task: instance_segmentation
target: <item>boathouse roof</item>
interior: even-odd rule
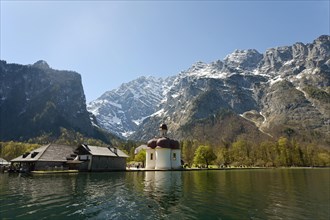
[[[11,163],[2,158],[0,158],[0,165],[8,165]]]
[[[10,161],[13,162],[29,162],[40,161],[67,162],[69,157],[72,161],[80,149],[84,149],[84,154],[89,154],[97,156],[118,157],[129,157],[125,153],[118,149],[113,147],[101,147],[85,145],[73,146],[64,145],[56,144],[48,144],[34,150],[30,152],[27,152],[20,156]]]
[[[87,145],[83,144],[79,146],[76,151],[82,150],[85,152],[83,153],[90,154],[95,156],[99,156],[116,157],[130,157],[127,155],[122,151],[117,148],[113,147],[102,147]]]
[[[10,161],[13,162],[26,162],[43,161],[47,161],[66,162],[67,160],[67,156],[70,156],[77,147],[76,146],[72,146],[56,144],[48,144],[34,150],[30,152],[27,152],[20,156]]]

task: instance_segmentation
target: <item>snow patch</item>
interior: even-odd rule
[[[156,112],[149,116],[150,117],[156,116],[160,116],[164,114],[165,110],[164,112],[164,109],[160,109],[160,110]]]
[[[91,108],[93,109],[88,108],[87,110],[95,116],[98,116],[99,114],[99,108]]]
[[[135,132],[133,131],[125,131],[127,132],[122,132],[121,135],[126,138],[133,134]]]
[[[170,95],[173,97],[171,98],[175,98],[174,99],[178,97],[180,95],[178,93]]]
[[[138,126],[147,118],[150,116],[146,116],[148,117],[143,117],[139,119],[135,120],[132,120],[132,122],[136,124]]]
[[[270,79],[269,83],[270,81],[270,85],[272,85],[276,83],[285,80],[280,76],[276,76],[275,78],[271,79]]]
[[[112,124],[114,124],[121,125],[122,123],[121,119],[116,116],[112,116],[110,119],[109,123]]]
[[[264,116],[262,112],[259,112],[259,114],[264,118],[264,122],[263,120],[262,124],[265,124],[267,120],[265,114]]]
[[[297,76],[296,74],[296,79],[302,79],[303,78],[305,74],[301,73],[300,72]]]
[[[120,109],[122,109],[122,105],[114,102],[108,101],[109,104],[116,107]]]
[[[293,59],[285,62],[284,63],[283,65],[285,66],[286,65],[290,65],[295,61]]]
[[[260,73],[259,69],[254,69],[251,73],[254,75],[259,76],[268,77],[266,78],[270,77],[270,76],[266,74]]]

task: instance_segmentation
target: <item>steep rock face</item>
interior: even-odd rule
[[[257,67],[257,66],[262,59],[264,57],[257,50],[253,49],[248,49],[250,50],[236,50],[225,58],[224,61],[229,68],[236,70],[251,70]]]
[[[267,50],[263,60],[260,64],[258,72],[264,71],[272,76],[262,90],[264,95],[261,98],[259,104],[262,116],[264,117],[264,121],[260,126],[261,129],[271,133],[280,134],[285,130],[289,128],[299,134],[304,134],[304,136],[312,136],[316,133],[329,141],[329,132],[328,125],[330,118],[330,97],[329,93],[330,77],[330,36],[321,36],[311,44],[296,43],[291,47],[284,47]]]
[[[236,50],[222,61],[219,60],[208,64],[201,62],[195,63],[192,67],[165,81],[167,86],[158,92],[163,96],[160,106],[157,101],[157,107],[151,110],[149,116],[143,116],[144,118],[138,126],[131,130],[132,134],[129,138],[141,140],[146,140],[156,135],[155,127],[164,122],[168,124],[169,134],[176,138],[183,139],[190,136],[194,133],[199,134],[193,138],[206,139],[212,134],[221,133],[218,129],[230,130],[230,126],[235,129],[224,135],[229,137],[244,135],[255,134],[252,136],[275,138],[285,135],[293,136],[304,141],[328,145],[330,141],[329,125],[330,121],[330,86],[330,36],[325,35],[318,38],[309,44],[297,43],[291,46],[283,46],[269,49],[262,54],[255,50]],[[218,117],[224,111],[229,111],[234,114],[227,117]],[[213,137],[213,141],[221,141],[221,135],[217,139]],[[235,124],[225,126],[224,121]],[[256,131],[250,127],[255,125]]]
[[[69,71],[60,71],[51,69],[45,61],[39,61],[32,65],[7,64],[5,61],[0,61],[0,102],[1,130],[0,135],[2,140],[23,140],[40,135],[44,133],[57,133],[61,127],[72,129],[88,135],[92,133],[92,126],[90,121],[89,114],[86,109],[86,104],[85,97],[81,81],[81,77],[78,73]]]
[[[262,103],[263,103],[262,114],[264,117],[264,122],[260,127],[268,132],[273,133],[278,133],[278,129],[286,130],[284,129],[287,128],[293,129],[298,133],[303,133],[308,131],[312,131],[314,132],[319,131],[325,134],[327,133],[327,129],[325,125],[325,117],[329,117],[325,114],[322,114],[316,106],[306,98],[304,92],[299,90],[295,88],[293,84],[287,81],[281,81],[276,83],[268,89],[266,94],[263,98]]]
[[[152,77],[141,77],[128,83],[123,84],[117,89],[105,93],[98,99],[88,104],[88,110],[94,114],[101,127],[122,137],[127,137],[135,131],[145,118],[157,111],[163,98],[163,92],[167,86],[166,81]]]
[[[176,78],[167,93],[166,100],[162,105],[160,110],[144,121],[144,125],[131,138],[137,138],[146,139],[156,134],[147,128],[153,127],[162,122],[169,124],[169,134],[177,138],[186,138],[190,132],[184,129],[195,129],[189,125],[196,125],[195,121],[206,119],[217,114],[223,110],[229,110],[239,115],[252,109],[260,109],[257,101],[258,91],[253,91],[260,83],[268,81],[263,77],[258,75],[248,74],[240,74],[231,71],[226,62],[221,65],[214,65],[221,63],[219,61],[209,64],[205,64],[200,62],[195,64],[188,70],[180,73]],[[237,71],[244,71],[243,68],[250,69],[250,67],[244,66]],[[208,132],[205,130],[207,136]]]

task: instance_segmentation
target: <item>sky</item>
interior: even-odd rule
[[[279,46],[288,46],[297,42],[310,43],[319,36],[325,34],[329,35],[329,22],[330,0],[294,1],[277,0],[273,1],[170,1],[63,1],[34,1],[0,0],[0,31],[0,58],[10,63],[32,64],[39,60],[44,60],[54,69],[75,71],[81,74],[87,102],[97,99],[105,92],[117,88],[123,83],[128,82],[142,76],[164,77],[175,75],[199,61],[208,63],[218,60],[222,60],[236,49],[256,49],[263,54],[267,49]]]

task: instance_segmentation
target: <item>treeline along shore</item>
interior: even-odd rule
[[[201,145],[196,141],[181,141],[182,153],[182,157],[187,167],[198,166],[208,167],[208,165],[215,165],[218,167],[228,166],[239,167],[312,167],[330,167],[330,152],[329,148],[305,144],[301,144],[293,140],[284,137],[280,137],[277,141],[266,141],[258,143],[252,143],[251,141],[243,140],[238,140],[232,143],[215,146],[207,145]]]
[[[301,144],[285,137],[281,137],[276,141],[266,141],[258,143],[253,143],[250,141],[241,139],[231,143],[215,145],[207,144],[196,141],[187,140],[181,141],[182,157],[183,167],[188,168],[201,168],[246,167],[330,167],[330,149],[326,147],[320,147],[310,144]],[[39,144],[18,142],[9,141],[11,142],[0,142],[0,157],[8,161],[16,157],[39,147]],[[130,142],[130,144],[123,143],[118,146],[131,157],[127,158],[127,163],[138,162],[144,163],[145,159],[145,150],[136,155],[134,154],[134,150],[139,144]]]

